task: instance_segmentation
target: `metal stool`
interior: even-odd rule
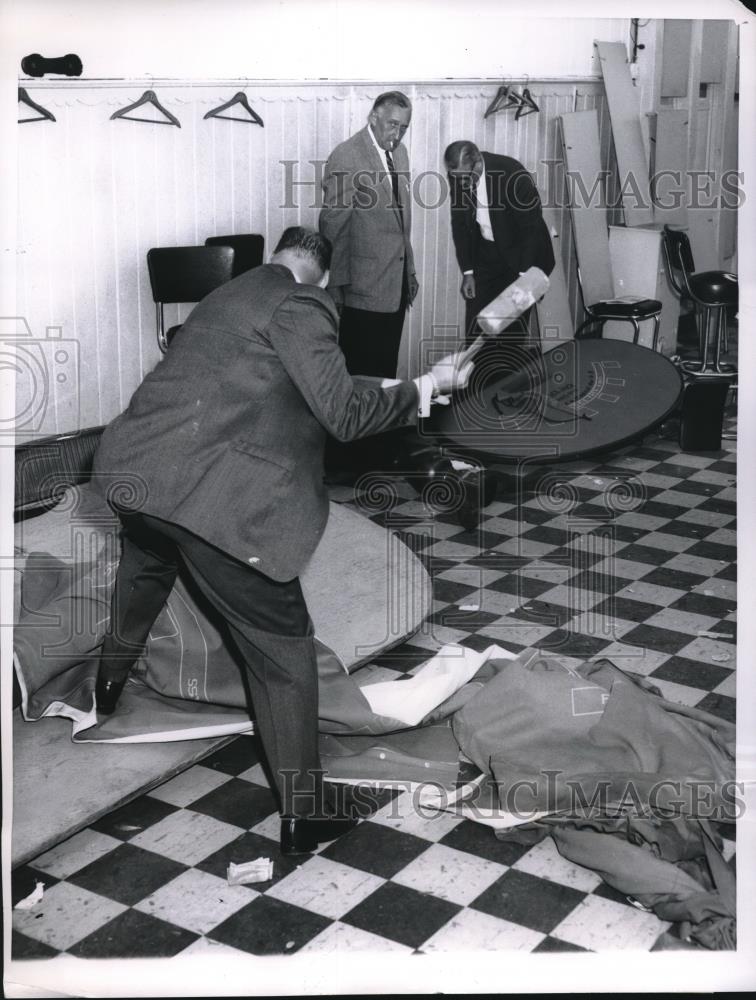
[[[738,279],[735,274],[721,271],[696,272],[690,243],[686,233],[664,225],[663,247],[669,280],[678,295],[692,300],[696,308],[700,358],[697,362],[682,362],[682,367],[692,375],[721,376],[732,377],[738,371],[734,365],[721,362],[720,358],[723,344],[727,346],[727,310],[738,305]],[[713,348],[711,362],[709,358],[713,330]]]

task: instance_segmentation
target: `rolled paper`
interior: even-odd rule
[[[520,316],[545,294],[550,284],[549,279],[539,267],[532,266],[505,289],[491,302],[481,310],[477,317],[478,323],[486,336],[498,334]]]

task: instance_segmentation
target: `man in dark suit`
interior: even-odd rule
[[[229,636],[244,662],[258,730],[278,794],[282,816],[281,845],[285,853],[301,853],[346,831],[349,821],[317,806],[322,797],[317,721],[318,689],[312,626],[298,578],[324,531],[329,502],[323,483],[323,451],[327,433],[342,441],[416,421],[434,391],[449,391],[456,376],[451,365],[439,361],[426,376],[388,388],[355,388],[337,344],[337,312],[325,290],[331,246],[318,233],[295,226],[284,233],[270,262],[221,286],[196,306],[156,368],[143,381],[124,412],[106,428],[94,461],[93,479],[107,494],[123,524],[123,552],[114,592],[110,628],[103,645],[96,693],[98,712],[111,712],[182,565],[228,625]]]
[[[398,90],[382,94],[374,102],[365,128],[333,149],[326,165],[323,183],[324,201],[319,220],[320,231],[334,247],[328,289],[341,312],[339,340],[350,374],[395,377],[406,307],[414,301],[418,288],[410,239],[411,217],[411,195],[408,154],[401,142],[411,120],[411,102]]]
[[[450,183],[452,234],[458,263],[463,275],[461,292],[466,304],[465,343],[470,344],[477,335],[475,319],[481,310],[531,266],[538,266],[547,276],[554,268],[554,258],[551,239],[542,215],[540,198],[531,177],[522,164],[513,158],[480,151],[470,140],[452,142],[446,149],[444,160]],[[527,336],[527,315],[516,323],[522,335],[508,338],[513,341]]]

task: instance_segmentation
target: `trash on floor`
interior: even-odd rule
[[[227,869],[227,880],[229,885],[240,885],[270,881],[273,877],[273,862],[270,858],[261,857],[251,861],[238,864],[230,862]]]
[[[27,910],[31,909],[35,906],[42,900],[44,892],[44,882],[37,881],[34,890],[28,896],[16,903],[14,909],[21,910]]]

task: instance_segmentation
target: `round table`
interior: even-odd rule
[[[564,342],[538,358],[524,351],[521,357],[497,350],[495,341],[477,354],[475,368],[465,391],[454,395],[449,406],[435,405],[429,418],[423,422],[422,433],[457,451],[504,463],[570,460],[621,446],[662,422],[678,404],[684,383],[677,367],[664,356],[645,347],[618,340],[590,339]]]

